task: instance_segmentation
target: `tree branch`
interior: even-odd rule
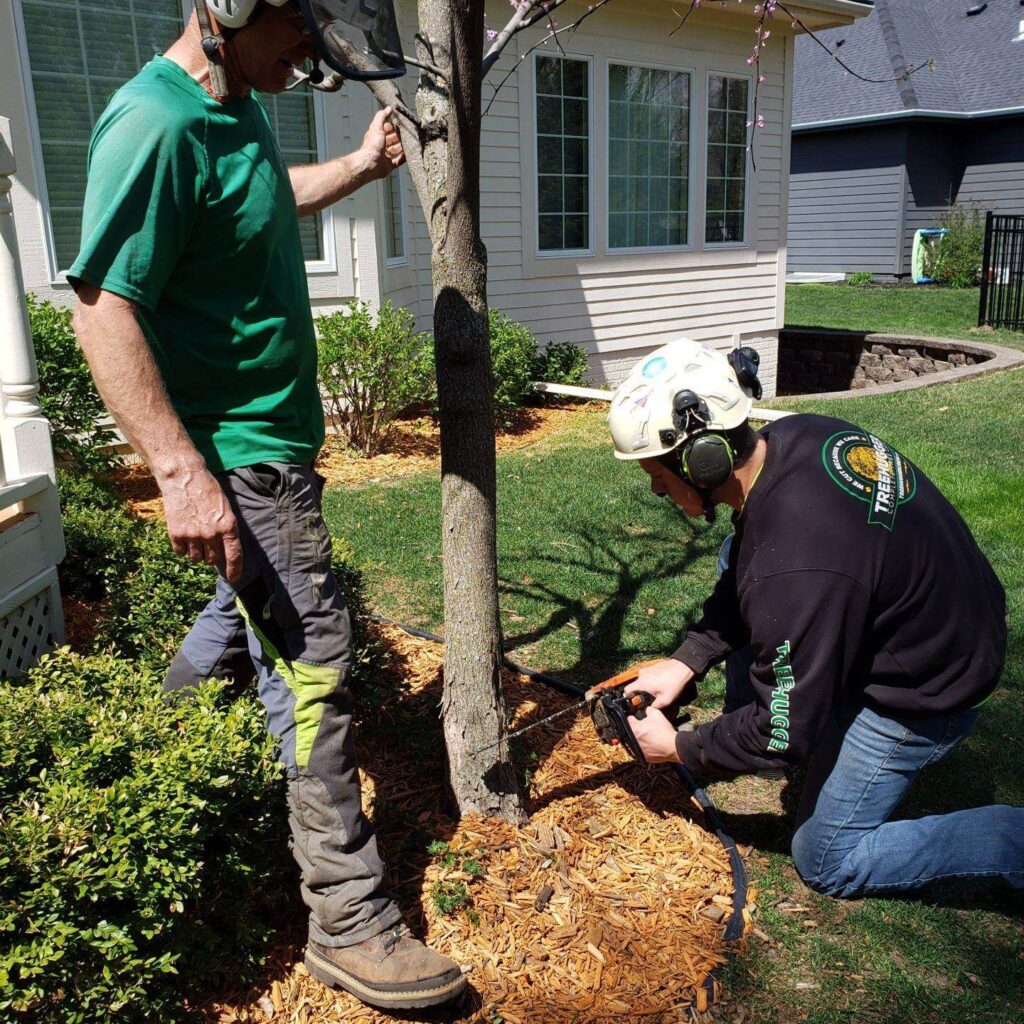
[[[781,1],[775,5],[791,19],[793,24],[799,26],[813,39],[815,43],[826,51],[838,65],[854,77],[863,82],[871,84],[884,84],[904,81],[914,74],[926,68],[934,69],[934,58],[929,58],[915,66],[907,65],[903,73],[898,75],[881,78],[874,78],[861,75],[841,59],[835,51],[831,49],[795,14],[788,9]]]
[[[522,0],[512,17],[503,29],[499,31],[484,57],[482,65],[482,76],[486,76],[499,59],[508,42],[517,34],[545,18],[550,19],[551,14],[568,0]]]
[[[445,83],[447,86],[449,79],[448,74],[444,70],[433,64],[403,54],[403,61],[407,64],[428,72]]]
[[[529,55],[545,43],[564,32],[568,32],[571,38],[581,23],[613,0],[597,0],[575,21],[563,27],[554,29],[526,50],[516,61],[511,68],[498,84],[494,87],[494,91],[484,111],[485,116],[487,114],[501,88]],[[528,24],[521,26],[525,28],[544,17],[545,13],[540,13]]]

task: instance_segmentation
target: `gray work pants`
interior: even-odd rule
[[[286,770],[292,851],[301,871],[301,895],[309,910],[309,938],[335,948],[357,943],[397,924],[402,916],[383,886],[384,868],[371,824],[363,812],[351,727],[352,697],[347,684],[351,661],[351,632],[349,614],[330,569],[331,541],[321,513],[321,482],[310,466],[266,463],[236,469],[218,475],[238,522],[244,573],[236,588],[220,577],[214,598],[197,619],[168,671],[164,688],[172,692],[239,669],[239,654],[245,650],[257,677],[259,694]]]

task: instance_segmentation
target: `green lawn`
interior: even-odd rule
[[[724,514],[715,526],[687,521],[671,506],[650,496],[638,468],[612,459],[600,409],[579,415],[566,431],[546,443],[499,458],[499,546],[502,616],[508,644],[522,663],[593,682],[634,661],[666,654],[677,644],[713,582],[715,556],[728,527]],[[733,1021],[742,1007],[746,1024],[905,1022],[1007,1024],[1024,1018],[1024,899],[1014,896],[1001,903],[988,896],[955,904],[880,899],[840,904],[804,890],[786,854],[787,826],[777,813],[778,787],[720,784],[712,790],[738,840],[754,846],[749,872],[760,889],[760,927],[770,941],[757,940],[726,971],[727,1000],[717,1019]],[[889,396],[826,402],[803,401],[792,406],[855,420],[894,443],[941,487],[964,515],[1007,588],[1011,620],[1011,646],[1003,684],[987,705],[976,734],[964,748],[924,775],[905,809],[915,815],[992,802],[1023,803],[1024,646],[1019,624],[1024,607],[1024,567],[1021,560],[1024,428],[1018,414],[1024,370],[974,380]],[[439,483],[432,475],[393,484],[329,492],[324,502],[333,533],[348,540],[367,575],[371,601],[380,612],[436,629],[441,623]],[[802,286],[790,289],[790,321],[815,324],[827,303],[844,310],[830,314],[841,326],[957,334],[970,303],[936,290],[943,312],[918,305],[918,292]],[[876,314],[869,299],[899,294],[909,304],[903,322],[886,306]],[[712,676],[700,701],[706,715],[721,699],[721,681]],[[777,905],[786,897],[808,908],[793,915]]]
[[[789,285],[786,291],[786,323],[792,326],[823,326],[888,333],[897,332],[990,341],[1016,348],[1024,348],[1024,332],[978,330],[979,289],[954,289],[925,286],[892,287],[878,286],[861,287],[842,284]]]

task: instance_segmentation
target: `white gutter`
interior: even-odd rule
[[[540,382],[530,382],[536,391],[547,394],[559,394],[574,397],[610,402],[616,392],[605,389],[599,389],[552,383]],[[771,422],[793,414],[782,410],[758,408],[751,409],[750,418],[765,422]]]
[[[795,13],[806,12],[826,13],[839,15],[852,21],[868,15],[875,9],[873,4],[862,3],[851,0],[808,0],[802,2],[787,2],[786,6]]]
[[[925,109],[912,109],[814,122],[794,123],[791,131],[800,132],[838,128],[855,125],[901,120],[972,120],[990,117],[1012,116],[1024,114],[1024,106],[968,112]]]

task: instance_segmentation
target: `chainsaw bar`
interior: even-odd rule
[[[597,684],[586,691],[583,699],[559,710],[554,713],[505,735],[499,740],[473,751],[473,756],[498,746],[503,740],[510,740],[542,726],[556,718],[591,704],[604,692],[623,687],[637,678],[642,669],[656,663],[656,660],[649,660],[633,666]]]

